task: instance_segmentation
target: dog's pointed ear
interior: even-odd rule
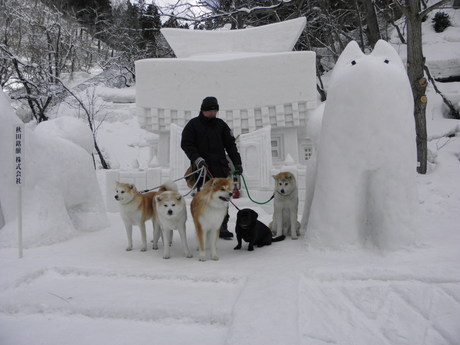
[[[135,188],[134,184],[130,184],[129,187],[131,190]]]
[[[160,195],[157,195],[155,198],[155,199],[157,202],[161,202],[162,198]]]
[[[178,201],[182,200],[182,196],[181,195],[177,195],[176,198]]]
[[[255,211],[251,209],[251,212],[255,220],[258,218],[258,213]]]

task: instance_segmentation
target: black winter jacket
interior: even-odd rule
[[[181,147],[192,163],[200,156],[204,159],[213,177],[227,177],[230,171],[226,157],[226,151],[234,165],[241,165],[241,158],[236,146],[235,139],[228,125],[221,118],[207,118],[200,112],[199,116],[191,119],[186,125],[182,133],[181,143]]]

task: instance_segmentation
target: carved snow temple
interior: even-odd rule
[[[136,61],[136,104],[138,119],[142,127],[160,135],[157,157],[160,166],[169,166],[169,178],[174,179],[183,176],[189,162],[180,147],[181,131],[189,119],[198,115],[201,102],[206,96],[216,96],[221,108],[217,116],[225,120],[232,129],[237,141],[242,158],[247,183],[257,189],[271,189],[274,168],[280,167],[288,161],[292,166],[301,166],[309,156],[312,144],[307,136],[306,126],[310,110],[316,107],[316,86],[315,53],[307,51],[291,51],[306,25],[305,17],[260,27],[239,30],[209,31],[164,28],[161,31],[178,58],[148,59]]]

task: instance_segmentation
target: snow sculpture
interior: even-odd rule
[[[300,102],[307,103],[310,108],[316,104],[315,65],[315,53],[303,51],[295,52],[291,51],[306,23],[306,18],[302,18],[252,29],[215,32],[211,31],[198,31],[179,29],[161,29],[177,55],[178,59],[148,59],[136,61],[136,101],[139,120],[143,127],[156,131],[168,130],[171,121],[183,127],[191,116],[195,116],[202,99],[211,93],[219,99],[220,109],[220,116],[225,117],[228,111],[253,109],[271,105],[275,106]],[[240,134],[242,124],[238,122],[243,115],[239,115],[234,122],[235,135]],[[277,30],[281,33],[282,41],[271,35]]]
[[[23,207],[24,245],[29,246],[47,244],[67,239],[77,231],[95,230],[109,225],[105,211],[102,195],[99,188],[91,156],[93,145],[92,133],[84,122],[74,118],[65,117],[41,123],[34,129],[30,126],[26,126],[24,166],[23,199]],[[17,194],[14,177],[14,159],[15,149],[14,124],[20,123],[4,94],[0,91],[0,119],[5,126],[0,126],[0,158],[2,163],[0,167],[0,199],[6,224],[0,231],[0,246],[16,245]]]
[[[350,42],[339,58],[332,74],[328,96],[324,112],[318,157],[317,177],[307,229],[307,242],[313,246],[338,248],[342,246],[371,243],[381,249],[395,249],[414,243],[415,235],[412,222],[416,208],[416,155],[412,92],[404,66],[396,51],[387,42],[380,40],[370,55],[363,55],[356,42]]]
[[[307,23],[304,17],[292,20],[250,29],[223,31],[207,31],[176,29],[161,29],[178,58],[172,59],[148,59],[136,61],[136,102],[138,118],[142,128],[160,134],[158,158],[160,165],[183,166],[178,160],[188,161],[184,154],[179,155],[169,141],[170,130],[175,131],[171,124],[183,127],[191,117],[196,116],[202,99],[210,95],[218,97],[220,108],[219,117],[223,118],[233,130],[234,135],[245,134],[267,127],[303,128],[307,120],[308,110],[316,107],[316,89],[315,52],[291,51]],[[295,157],[298,156],[297,145],[294,146]],[[271,172],[266,170],[268,180]],[[246,158],[242,157],[244,163]]]

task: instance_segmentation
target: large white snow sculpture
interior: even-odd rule
[[[158,133],[169,131],[170,122],[183,127],[190,118],[196,116],[201,100],[208,95],[214,95],[219,99],[220,109],[219,116],[227,120],[232,120],[231,126],[235,135],[240,134],[245,121],[251,123],[250,130],[262,128],[262,121],[269,120],[269,107],[273,108],[278,116],[284,116],[284,107],[288,105],[293,108],[295,119],[306,115],[302,110],[313,108],[316,104],[316,88],[315,53],[308,51],[291,51],[306,24],[306,19],[303,17],[292,20],[251,29],[224,31],[198,31],[179,29],[161,29],[163,33],[179,58],[173,59],[148,59],[136,61],[136,95],[137,113],[142,127]],[[256,122],[260,122],[259,128]]]
[[[220,108],[219,117],[223,118],[232,129],[235,136],[250,133],[269,126],[278,131],[283,128],[292,129],[295,138],[301,135],[308,117],[308,111],[316,106],[316,84],[315,53],[308,51],[291,51],[306,25],[306,19],[303,17],[279,23],[241,30],[217,31],[207,31],[176,29],[161,29],[178,58],[150,59],[136,61],[136,102],[138,118],[142,128],[160,135],[158,155],[159,164],[171,166],[172,178],[177,178],[189,163],[182,151],[177,152],[175,148],[170,146],[169,134],[173,124],[183,127],[191,117],[198,115],[199,106],[204,97],[211,95],[218,97]],[[288,152],[299,157],[297,139]],[[243,164],[252,158],[242,155]],[[265,170],[266,175],[270,178],[270,170]],[[271,147],[265,148],[271,155]]]
[[[307,241],[311,246],[336,248],[352,245],[372,244],[381,249],[396,249],[413,243],[416,238],[412,222],[416,208],[416,155],[412,92],[404,66],[396,51],[387,42],[380,40],[370,55],[363,55],[356,42],[349,43],[337,62],[332,75],[323,119],[318,158],[317,179],[307,229]]]
[[[91,156],[93,145],[92,133],[82,120],[68,117],[63,117],[38,124],[35,130],[31,124],[25,127],[25,152],[23,164],[24,179],[22,184],[23,202],[23,231],[24,245],[29,246],[47,244],[67,239],[78,231],[92,231],[109,225]],[[4,227],[0,229],[0,246],[11,246],[16,244],[17,194],[15,183],[15,146],[14,125],[20,123],[3,92],[0,92],[0,120],[6,126],[0,126],[0,199],[5,221]]]

